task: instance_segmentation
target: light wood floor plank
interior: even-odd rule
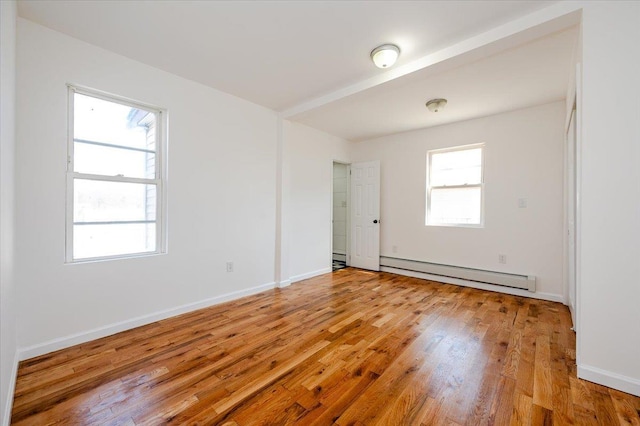
[[[297,283],[285,289],[277,289],[189,313],[22,362],[19,368],[12,414],[12,425],[98,425],[215,424],[228,426],[263,425],[461,425],[492,424],[496,425],[595,424],[640,426],[640,398],[577,379],[575,361],[575,339],[568,310],[561,304],[483,291],[395,275],[348,268]]]

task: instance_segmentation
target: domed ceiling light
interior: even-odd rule
[[[432,99],[430,100],[426,103],[426,107],[432,112],[438,112],[443,109],[446,105],[447,104],[447,100],[445,99],[440,98],[436,99]]]
[[[372,50],[370,55],[372,60],[377,67],[383,69],[393,66],[397,59],[400,53],[399,47],[393,44],[386,44],[379,46]]]

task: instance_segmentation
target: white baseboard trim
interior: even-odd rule
[[[276,287],[279,288],[284,288],[290,286],[292,282],[290,279],[286,279],[288,280],[283,280],[279,282],[276,283]]]
[[[11,374],[10,379],[8,386],[7,398],[4,411],[3,410],[4,415],[2,419],[2,426],[9,426],[11,420],[12,408],[15,391],[19,361],[19,352],[20,351],[16,350],[14,356]]]
[[[586,380],[631,394],[640,397],[640,380],[590,366],[586,365],[577,365],[577,374],[578,378]]]
[[[536,292],[532,292],[525,290],[478,282],[429,274],[420,272],[411,271],[389,267],[380,267],[381,271],[393,273],[401,275],[430,280],[440,282],[496,292],[513,295],[550,301],[563,303],[563,296],[559,294]]]
[[[19,349],[19,359],[24,360],[69,347],[118,333],[127,330],[192,311],[204,308],[258,293],[275,288],[275,282],[269,283],[217,296],[200,301],[187,304],[175,307],[97,328],[67,336],[51,340],[24,348]]]
[[[307,273],[294,276],[291,277],[290,280],[293,283],[318,276],[324,274],[332,272],[332,268],[328,267]]]

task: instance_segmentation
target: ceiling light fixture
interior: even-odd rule
[[[444,108],[447,103],[446,99],[439,98],[437,99],[433,99],[429,100],[426,104],[426,107],[432,112],[438,112]]]
[[[392,66],[396,61],[400,53],[399,47],[393,44],[384,44],[373,49],[370,54],[371,58],[375,65],[379,68],[388,68]]]

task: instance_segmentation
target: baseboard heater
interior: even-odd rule
[[[536,283],[536,276],[505,273],[469,268],[418,261],[380,256],[380,266],[418,272],[446,277],[455,278],[478,282],[498,285],[527,290],[535,293]]]

